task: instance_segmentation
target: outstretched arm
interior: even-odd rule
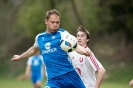
[[[105,74],[106,70],[104,68],[100,68],[98,71],[97,78],[97,80],[94,88],[99,88],[101,84]]]
[[[20,60],[24,58],[27,58],[34,55],[35,54],[39,51],[39,47],[36,47],[32,46],[32,47],[27,50],[27,51],[20,55],[14,55],[12,59],[10,60],[12,61],[16,61]]]

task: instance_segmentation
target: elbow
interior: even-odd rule
[[[103,67],[103,72],[106,73],[106,71]]]
[[[100,68],[99,71],[101,74],[105,75],[106,71],[104,68]]]
[[[103,67],[103,72],[105,75],[106,71]]]

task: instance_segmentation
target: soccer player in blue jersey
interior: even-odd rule
[[[46,31],[37,35],[35,39],[35,41],[34,45],[25,52],[23,54],[19,55],[14,55],[11,61],[15,61],[32,56],[33,55],[40,50],[43,57],[44,62],[46,67],[47,77],[48,79],[46,84],[44,88],[85,88],[85,87],[81,79],[68,59],[69,59],[68,54],[68,53],[63,51],[60,46],[60,41],[62,37],[63,36],[69,34],[67,31],[61,28],[59,28],[60,24],[60,18],[61,16],[57,10],[53,9],[46,12],[45,22],[46,26]],[[91,53],[91,51],[90,51],[86,49],[86,50],[82,47],[79,45],[78,44],[75,50],[79,53],[82,54],[89,56]]]
[[[28,78],[30,75],[31,79],[31,80],[33,84],[34,88],[41,88],[41,83],[43,79],[45,72],[45,65],[44,64],[42,54],[41,56],[39,52],[38,51],[35,55],[28,58],[26,69],[25,74]]]

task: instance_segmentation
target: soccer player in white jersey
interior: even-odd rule
[[[46,26],[46,31],[37,35],[35,39],[35,41],[34,45],[25,52],[23,54],[19,55],[14,55],[11,61],[15,61],[32,56],[40,50],[42,57],[43,55],[43,60],[46,67],[47,77],[48,79],[45,88],[85,88],[85,87],[81,79],[78,74],[75,70],[71,63],[68,59],[69,58],[68,53],[62,50],[60,46],[60,43],[61,39],[64,35],[68,35],[69,33],[65,30],[61,28],[59,28],[60,24],[60,18],[61,16],[57,10],[53,9],[54,10],[48,10],[50,11],[46,12],[45,22]],[[79,45],[77,45],[76,50],[78,53],[90,56],[91,51],[89,49],[85,50],[84,48]]]
[[[44,64],[42,55],[40,55],[40,52],[38,52],[33,56],[29,57],[27,63],[25,74],[28,78],[30,75],[31,79],[31,80],[33,84],[34,88],[41,88],[41,83],[45,74],[45,65]]]
[[[103,66],[101,64],[97,59],[93,53],[91,51],[91,55],[89,57],[84,55],[82,55],[78,53],[75,51],[71,52],[70,51],[69,55],[71,59],[73,66],[75,67],[81,78],[86,87],[87,88],[99,88],[101,83],[103,79],[105,74],[105,70]],[[85,48],[86,49],[88,48],[88,44],[90,39],[90,34],[84,27],[80,26],[77,31],[78,31],[77,34],[76,39],[77,37],[78,44]],[[95,71],[98,71],[97,75],[97,79],[96,80]]]

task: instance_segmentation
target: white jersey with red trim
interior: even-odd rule
[[[87,88],[94,88],[96,82],[96,78],[95,71],[96,71],[101,68],[103,68],[103,67],[99,61],[98,61],[94,55],[93,53],[90,57],[83,55],[80,54],[75,51],[71,52],[70,51],[69,55],[71,59],[73,65],[76,69],[82,80],[86,87]]]

